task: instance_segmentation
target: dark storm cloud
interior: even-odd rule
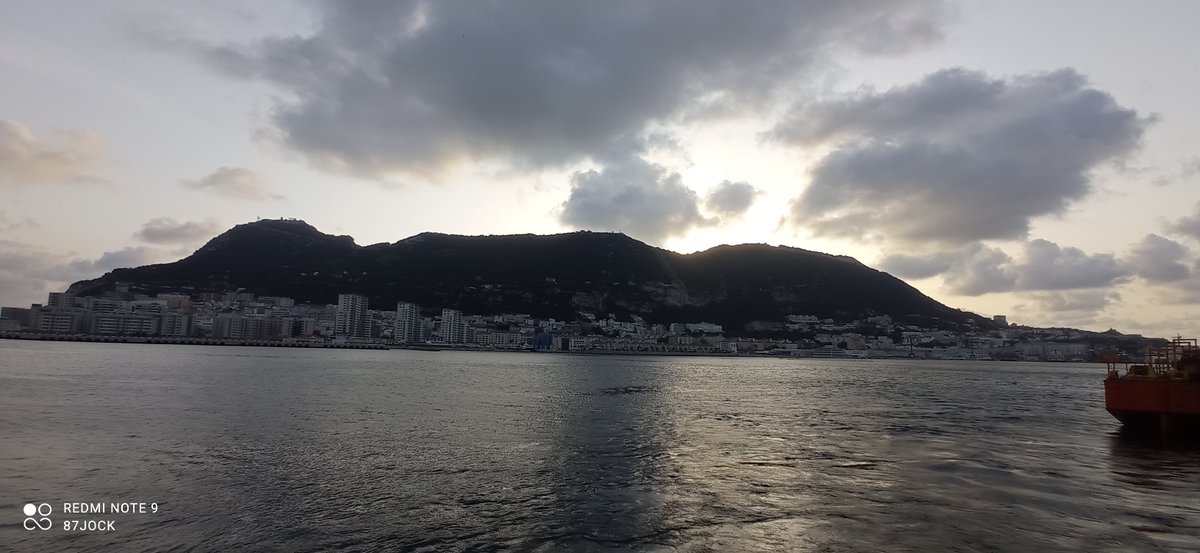
[[[936,72],[914,84],[796,106],[766,137],[771,140],[803,147],[833,144],[836,148],[811,169],[809,186],[792,202],[791,221],[825,235],[861,238],[883,236],[898,241],[964,244],[978,240],[1023,238],[1028,234],[1030,218],[1060,212],[1072,201],[1085,197],[1090,192],[1089,173],[1106,162],[1118,161],[1136,150],[1151,120],[1117,104],[1111,95],[1089,86],[1084,77],[1070,69],[997,80],[963,68]]]
[[[925,256],[902,254],[895,254],[884,257],[879,263],[879,267],[883,270],[905,279],[921,279],[936,276],[950,270],[957,258],[957,252],[942,252]]]
[[[722,182],[706,196],[704,203],[707,210],[723,218],[736,218],[744,214],[749,209],[760,192],[747,182],[732,182],[727,180]]]
[[[95,278],[115,268],[140,266],[162,260],[163,253],[155,249],[140,246],[107,252],[94,259],[76,257],[48,252],[36,246],[20,242],[0,240],[0,300],[5,305],[22,305],[35,302],[44,302],[46,292],[63,290],[69,284],[79,280]]]
[[[885,257],[880,263],[881,268],[902,278],[917,279],[941,275],[948,290],[955,294],[975,296],[993,292],[1010,291],[1015,287],[1018,277],[1011,257],[1002,250],[986,246],[981,243],[974,243],[952,250],[925,255],[895,254]]]
[[[81,278],[94,278],[100,276],[104,273],[117,268],[131,268],[153,263],[162,254],[158,251],[148,247],[136,246],[113,251],[105,252],[96,259],[77,259],[67,262],[68,266],[79,274]],[[70,273],[63,271],[63,275]]]
[[[1095,254],[1088,254],[1078,248],[1070,247],[1062,247],[1050,241],[1038,239],[1025,243],[1023,258],[1016,268],[1018,273],[1017,288],[1023,290],[1062,290],[1110,286],[1128,279],[1128,273],[1114,255],[1105,253]]]
[[[1150,284],[1161,285],[1159,289],[1166,292],[1167,302],[1188,304],[1200,303],[1200,258],[1189,248],[1183,244],[1155,234],[1149,234],[1136,244],[1124,260],[1130,271]]]
[[[1025,242],[1020,258],[1015,259],[1002,250],[977,243],[972,243],[957,249],[928,255],[894,255],[885,257],[881,264],[883,268],[906,278],[924,278],[941,275],[948,290],[956,294],[975,296],[989,293],[1015,291],[1045,291],[1096,288],[1110,286],[1127,281],[1132,273],[1127,265],[1110,253],[1088,254],[1077,248],[1060,246],[1052,242],[1039,239]]]
[[[1200,241],[1200,201],[1194,206],[1192,214],[1176,220],[1168,224],[1166,230],[1169,232],[1190,237],[1196,240]]]
[[[1026,296],[1036,302],[1036,308],[1041,311],[1062,312],[1074,312],[1082,315],[1101,311],[1110,304],[1121,299],[1120,294],[1113,292],[1101,290],[1081,290],[1079,291],[1055,292],[1041,292],[1031,293]]]
[[[1154,234],[1149,234],[1136,244],[1126,260],[1133,272],[1138,276],[1152,283],[1178,282],[1191,277],[1191,270],[1186,264],[1190,253],[1186,247],[1179,243]]]
[[[43,296],[49,291],[44,283],[46,266],[51,265],[45,252],[38,251],[26,244],[0,239],[0,301],[5,306],[23,306],[27,303],[40,302],[44,300]]]
[[[209,64],[233,75],[266,80],[288,93],[274,108],[272,123],[279,139],[321,167],[383,180],[396,173],[434,174],[449,164],[468,159],[498,159],[519,167],[554,166],[618,152],[637,152],[651,127],[679,119],[765,107],[778,91],[811,68],[813,61],[848,52],[894,55],[940,40],[944,3],[936,0],[862,0],[839,2],[784,0],[751,3],[687,0],[566,3],[548,0],[537,2],[331,2],[318,4],[317,28],[312,34],[264,39],[250,44],[216,44],[188,38],[160,37],[160,42],[200,57]]]
[[[695,192],[683,184],[681,175],[635,157],[626,160],[608,164],[603,170],[578,172],[573,175],[570,195],[562,205],[560,220],[563,224],[584,229],[624,232],[643,241],[658,244],[671,237],[684,235],[693,228],[714,224],[718,221],[703,218],[699,210],[699,198]]]
[[[1099,314],[1111,304],[1122,301],[1121,294],[1104,290],[1076,290],[1074,291],[1037,292],[1022,294],[1022,298],[1031,303],[1021,303],[1014,306],[1014,313],[1021,318],[1028,318],[1034,321],[1041,320],[1042,324],[1051,325],[1077,327],[1094,324]]]
[[[135,233],[134,237],[149,242],[158,244],[181,245],[194,244],[208,239],[216,235],[222,228],[215,220],[209,219],[202,221],[185,221],[181,222],[169,217],[161,217],[147,221],[140,230]]]
[[[976,243],[963,249],[960,255],[943,275],[943,279],[948,290],[956,294],[974,296],[995,292],[1011,291],[1016,285],[1018,276],[1012,264],[1013,259],[1001,250]]]

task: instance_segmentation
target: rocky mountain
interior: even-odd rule
[[[553,235],[466,236],[424,233],[394,243],[359,246],[348,236],[329,236],[300,220],[266,220],[237,226],[215,238],[188,257],[172,263],[114,270],[96,279],[74,283],[69,291],[78,295],[100,295],[121,288],[133,293],[232,291],[291,297],[299,302],[334,303],[338,293],[352,292],[366,295],[372,308],[392,309],[398,300],[417,303],[432,312],[448,306],[470,313],[524,313],[573,321],[582,312],[621,317],[637,314],[652,322],[716,322],[731,330],[778,322],[791,313],[846,320],[888,314],[898,321],[948,328],[970,325],[991,328],[990,320],[940,304],[902,281],[847,257],[763,244],[725,245],[687,255],[653,247],[619,233],[578,232]]]

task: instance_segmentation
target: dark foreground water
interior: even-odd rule
[[[1103,368],[1096,365],[635,357],[88,344],[0,341],[0,551],[327,551],[597,551],[1200,551],[1200,450],[1126,438],[1102,407]],[[63,514],[67,502],[146,503],[147,513]],[[23,506],[29,502],[51,508],[51,530],[26,530]],[[112,531],[63,530],[86,521],[113,522]]]

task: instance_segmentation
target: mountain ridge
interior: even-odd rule
[[[945,306],[891,275],[866,266],[854,258],[791,247],[762,244],[721,245],[685,255],[649,245],[621,233],[585,231],[545,235],[530,234],[470,236],[425,232],[396,241],[359,246],[350,236],[326,234],[301,220],[281,219],[240,224],[211,239],[192,254],[176,262],[113,270],[98,278],[73,283],[68,291],[81,296],[112,293],[120,283],[134,293],[239,291],[291,297],[303,303],[331,303],[338,293],[363,293],[374,308],[390,309],[398,300],[417,303],[428,309],[457,308],[470,313],[523,313],[572,321],[585,314],[626,316],[638,315],[652,322],[712,321],[732,329],[781,321],[792,313],[846,321],[887,314],[899,321],[949,328],[963,325],[990,328],[991,322],[977,315]]]

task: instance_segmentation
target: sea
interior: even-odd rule
[[[1200,449],[1193,444],[1127,435],[1103,407],[1104,365],[965,361],[801,359],[766,357],[677,357],[393,350],[341,350],[0,340],[0,551],[62,552],[79,551],[524,551],[1105,552],[1200,551]]]

